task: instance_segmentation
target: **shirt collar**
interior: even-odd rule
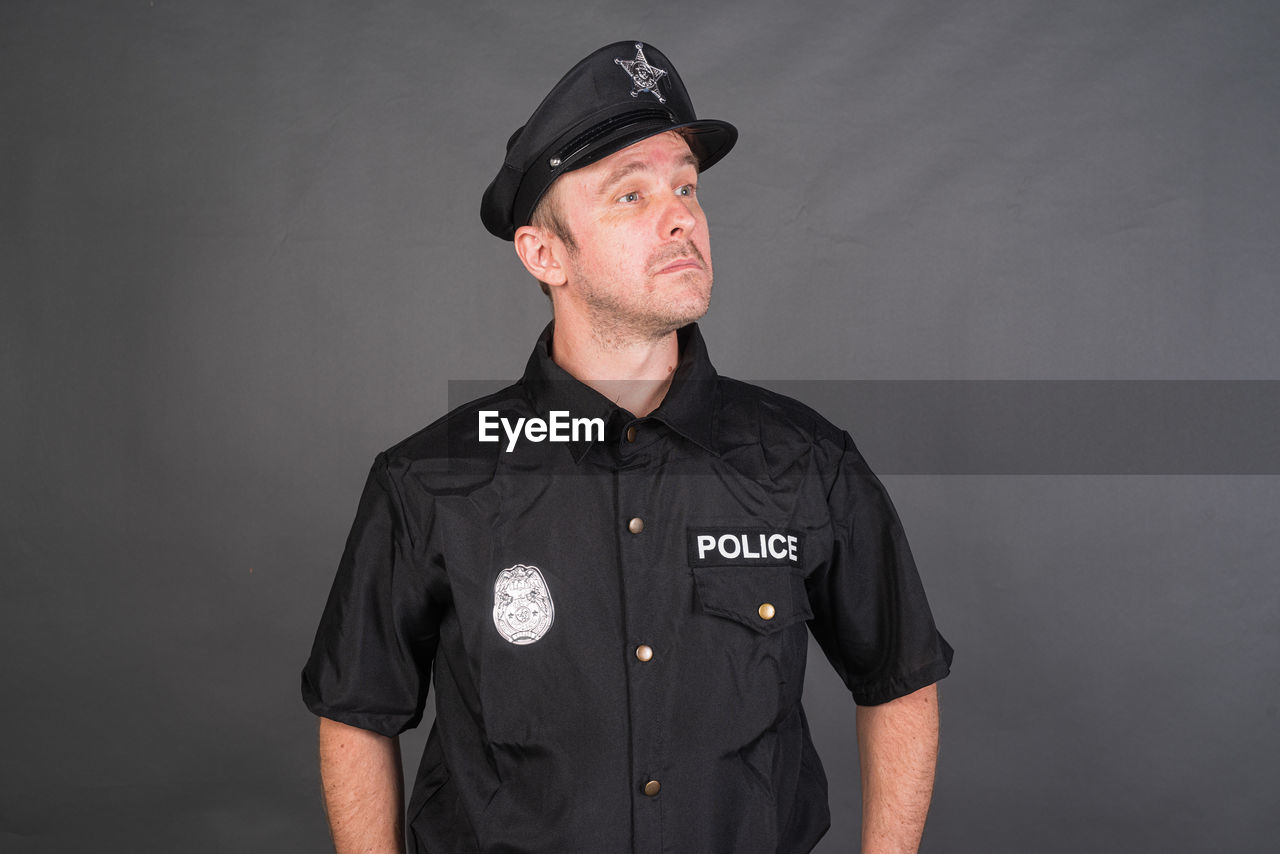
[[[677,330],[679,357],[672,383],[661,404],[648,417],[658,421],[712,453],[718,453],[715,442],[717,409],[719,400],[718,376],[708,357],[705,343],[695,322]],[[536,409],[545,416],[554,410],[568,411],[574,417],[602,417],[606,424],[606,442],[612,437],[611,431],[623,428],[631,419],[631,415],[598,392],[576,379],[552,360],[550,351],[554,326],[553,320],[544,328],[535,345],[521,381]],[[591,441],[569,443],[574,460],[579,462],[590,447]]]

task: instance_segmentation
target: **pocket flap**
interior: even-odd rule
[[[727,567],[700,567],[693,570],[698,597],[705,612],[730,619],[764,634],[770,634],[813,616],[801,576],[784,568],[731,566]]]

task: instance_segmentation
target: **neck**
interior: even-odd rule
[[[551,356],[553,361],[576,379],[595,390],[637,417],[644,417],[658,407],[670,386],[679,357],[677,333],[673,331],[654,338],[621,338],[604,336],[591,329],[570,323],[562,324],[558,318],[553,331]]]

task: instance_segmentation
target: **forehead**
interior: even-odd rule
[[[582,168],[569,173],[565,177],[576,176],[582,182],[594,182],[607,179],[621,169],[630,167],[632,171],[641,168],[669,168],[687,165],[697,168],[697,160],[683,136],[674,131],[668,131],[641,140]]]

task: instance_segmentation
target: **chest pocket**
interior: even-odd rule
[[[724,567],[697,567],[692,570],[699,601],[704,612],[731,620],[765,635],[771,635],[797,623],[813,618],[802,576],[788,569],[774,566],[728,566]]]

